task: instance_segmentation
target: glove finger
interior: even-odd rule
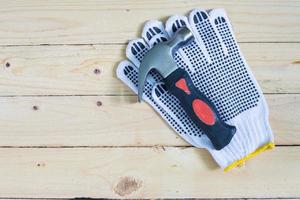
[[[209,12],[209,15],[211,19],[214,23],[228,51],[228,54],[237,54],[239,53],[238,49],[238,45],[236,41],[232,27],[224,9],[214,9]]]
[[[147,52],[157,43],[167,41],[169,37],[163,28],[163,24],[159,21],[155,20],[151,20],[146,23],[142,33],[142,38],[140,38],[130,41],[126,49],[126,55],[138,68],[140,65],[140,63]],[[162,81],[162,77],[156,71],[152,70],[150,73],[149,78],[154,82],[160,82]]]
[[[138,70],[136,66],[134,64],[127,60],[124,60],[119,63],[119,64],[116,71],[117,77],[125,83],[133,92],[137,94],[137,89],[138,81],[137,83],[138,77]]]
[[[167,41],[170,38],[165,30],[162,22],[155,20],[151,20],[147,22],[146,23],[142,32],[142,36],[149,46],[152,47],[158,43]]]
[[[117,68],[117,77],[121,80],[137,94],[138,90],[138,69],[134,64],[127,60],[123,60],[125,61],[120,62]],[[145,83],[145,87],[143,93],[143,99],[152,105],[154,100],[153,101],[152,94],[152,87],[154,86],[155,82],[151,76],[150,74],[146,79]]]
[[[174,36],[177,31],[178,30],[183,27],[186,27],[190,29],[188,20],[186,16],[178,15],[174,15],[170,17],[169,17],[167,21],[166,22],[165,29],[169,36],[172,37]]]
[[[238,45],[235,39],[233,31],[226,13],[223,9],[214,9],[209,13],[211,20],[215,22],[216,27],[219,31],[220,35],[226,46],[229,54],[226,58],[226,64],[228,67],[223,67],[223,74],[227,74],[227,76],[223,78],[223,83],[227,83],[223,89],[225,95],[223,96],[227,97],[231,96],[231,98],[223,98],[223,102],[227,105],[229,111],[227,111],[226,119],[230,119],[236,116],[244,111],[256,106],[260,97],[262,94],[258,85],[252,73],[239,49]]]
[[[139,67],[141,61],[145,55],[149,50],[149,47],[147,43],[141,38],[136,38],[138,39],[131,40],[128,44],[126,50],[126,55],[129,60],[134,63],[136,67]]]
[[[209,64],[210,62],[211,64],[211,59],[205,46],[204,43],[201,38],[197,37],[194,38],[197,42],[197,45],[195,41],[194,41],[192,45],[187,45],[190,47],[181,47],[185,49],[185,51],[179,49],[180,54],[184,57],[188,58],[190,58],[185,60],[188,61],[186,60],[191,60],[191,64],[194,66],[198,64],[200,63],[198,62],[205,62],[205,58]],[[186,27],[188,28],[193,32],[192,28],[191,28],[187,18],[186,16],[178,15],[174,15],[169,18],[166,23],[166,30],[169,35],[173,37],[179,28]],[[198,47],[196,48],[202,52],[188,52],[190,53],[189,57],[184,55],[186,51],[191,51],[191,50],[195,51],[193,47]],[[197,63],[193,62],[193,58],[195,58],[195,55],[202,55],[198,58],[195,59]],[[202,61],[198,60],[201,59]]]
[[[190,75],[194,74],[195,72],[195,64],[190,58],[194,57],[193,56],[189,57],[186,53],[189,48],[191,45],[196,46],[195,41],[192,41],[191,44],[182,47],[177,50],[174,55],[174,59],[177,65],[182,68],[188,71]],[[183,27],[188,27],[188,21],[186,17],[184,16],[178,15],[174,15],[169,18],[166,23],[166,32],[173,38],[176,32],[176,31]],[[197,53],[195,52],[192,54],[197,55],[202,55],[204,54],[199,51],[202,49],[198,48],[199,52]],[[202,62],[206,62],[205,60],[205,56],[201,56],[198,58],[204,61]]]
[[[226,13],[224,9],[213,9],[209,14],[211,18],[214,22],[219,33],[227,48],[229,55],[228,59],[231,66],[240,66],[234,70],[239,70],[241,73],[238,75],[245,77],[244,73],[245,74],[248,73],[248,75],[246,75],[252,77],[252,81],[255,85],[260,94],[262,94],[261,88],[259,86],[251,70],[247,64],[236,40],[232,27]]]
[[[183,138],[194,146],[201,148],[214,149],[214,148],[208,137],[205,135],[203,133],[190,119],[187,115],[183,108],[180,106],[180,102],[172,95],[167,91],[164,84],[162,83],[156,83],[152,89],[152,95],[154,99],[159,105],[161,107],[176,121],[178,125],[176,127],[174,126],[173,125],[174,129],[178,129],[181,131],[178,131]]]
[[[140,63],[147,52],[148,52],[150,48],[146,42],[141,38],[137,38],[137,39],[130,41],[126,49],[126,55],[127,57],[136,67],[138,69],[140,65]],[[162,78],[156,71],[152,70],[147,77],[149,82],[150,81],[151,81],[153,85],[156,82],[161,82],[162,80]]]
[[[223,42],[214,24],[209,17],[206,11],[204,10],[199,9],[195,9],[190,13],[189,18],[190,25],[196,37],[198,37],[202,39],[207,50],[209,54],[213,61],[219,60],[221,58],[228,55],[228,53],[224,43]]]
[[[154,83],[147,78],[143,95],[143,99],[153,107],[162,117],[170,126],[174,128],[177,133],[185,140],[189,143],[194,146],[198,145],[193,141],[189,135],[185,134],[184,130],[172,116],[161,107],[159,105],[155,100],[152,95],[152,91],[153,85]],[[123,60],[125,61],[120,62],[117,68],[117,77],[121,80],[136,93],[137,93],[138,81],[138,70],[136,66],[128,60]]]

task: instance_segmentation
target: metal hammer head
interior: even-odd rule
[[[143,59],[139,68],[138,79],[138,100],[141,101],[144,87],[146,79],[148,74],[152,69],[156,69],[162,76],[164,78],[165,78],[178,68],[174,60],[173,59],[173,55],[175,51],[193,39],[193,35],[189,29],[184,27],[177,31],[176,35],[170,40],[166,42],[160,43],[155,46],[147,52]]]

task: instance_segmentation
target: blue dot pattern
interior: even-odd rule
[[[151,82],[147,81],[146,82],[143,95],[147,96],[153,104],[153,105],[166,119],[175,130],[177,132],[180,134],[184,133],[185,132],[182,128],[165,110],[160,107],[156,101],[154,101],[154,100],[151,93],[153,86],[153,85]],[[136,86],[134,87],[138,87],[138,73],[134,66],[132,66],[128,64],[128,65],[123,68],[123,72],[126,77]],[[152,77],[155,79],[160,78],[158,77]],[[151,75],[152,74],[148,75],[151,76]]]
[[[215,105],[220,114],[220,116],[224,121],[228,121],[248,109],[257,106],[260,96],[255,85],[250,76],[239,52],[237,44],[232,35],[228,24],[223,17],[217,18],[214,22],[221,37],[228,51],[228,55],[225,55],[218,37],[210,22],[206,13],[201,11],[194,14],[193,21],[195,27],[202,39],[211,59],[212,57],[212,63],[208,63],[198,43],[194,41],[180,49],[185,55],[194,69],[193,73],[179,52],[175,52],[174,59],[178,66],[187,70],[191,77],[196,87],[208,97]],[[146,83],[144,93],[154,104],[166,118],[172,126],[178,133],[185,134],[195,137],[201,137],[203,133],[190,119],[180,105],[178,100],[168,92],[162,84],[155,87],[154,92],[155,98],[153,99],[151,91],[153,84]],[[140,62],[149,48],[142,48],[140,44],[132,44],[132,55]],[[125,75],[137,86],[137,73],[136,71],[125,68],[129,72]],[[150,75],[157,83],[162,81],[161,76],[153,70]],[[175,21],[172,30],[175,32],[181,27],[187,24]],[[162,105],[173,113],[169,114],[159,106]],[[147,35],[149,40],[156,35],[152,32]],[[172,115],[179,119],[181,126],[173,119]],[[166,40],[161,38],[158,42]],[[160,34],[160,31],[156,30],[157,34]],[[159,102],[155,102],[157,98]],[[141,48],[136,48],[138,45]]]
[[[169,115],[165,110],[161,108],[158,104],[153,98],[151,90],[154,84],[150,84],[148,80],[145,86],[143,95],[146,95],[153,103],[156,108],[165,116],[167,120],[177,132],[181,134],[188,135],[191,137],[200,137],[203,133],[199,128],[199,127],[192,122],[183,109],[180,105],[180,102],[172,95],[167,91],[163,84],[158,84],[154,89],[156,97],[162,101],[158,103],[165,105],[171,111],[173,116],[176,115],[177,119],[181,122],[181,125],[178,124],[174,118]],[[138,39],[130,44],[131,56],[140,62],[141,62],[147,51],[149,50],[146,45],[146,51],[142,48],[136,48],[136,44],[140,42]],[[124,75],[138,88],[138,72],[134,70],[134,68],[130,66],[124,67]],[[148,79],[154,79],[156,83],[162,82],[162,77],[155,71],[151,71],[149,75],[148,74]],[[174,58],[179,66],[184,67],[188,70],[188,67],[178,53],[175,53]],[[155,35],[148,34],[149,37],[147,39],[151,40]],[[157,41],[162,42],[165,40],[163,39]]]
[[[195,86],[209,98],[212,100],[220,114],[221,118],[226,121],[231,119],[238,115],[244,111],[256,106],[260,96],[255,86],[239,53],[237,45],[224,18],[218,21],[217,28],[228,50],[229,56],[225,55],[218,37],[209,20],[206,13],[202,12],[197,12],[194,17],[194,24],[198,32],[202,39],[209,54],[212,59],[212,64],[208,64],[196,41],[182,48],[184,52],[195,69],[195,73],[190,74]],[[183,65],[177,62],[179,66]],[[180,59],[175,59],[176,61]]]

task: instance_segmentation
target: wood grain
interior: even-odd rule
[[[300,66],[300,1],[288,0],[247,0],[243,1],[235,0],[163,0],[106,0],[70,1],[2,0],[0,8],[0,164],[0,199],[65,198],[85,197],[108,198],[270,198],[300,198],[300,176],[299,172],[300,160]],[[207,9],[223,7],[228,12],[243,52],[266,96],[269,106],[271,124],[277,146],[274,150],[262,154],[251,160],[244,166],[225,174],[216,164],[207,151],[191,147],[185,142],[146,104],[138,104],[134,95],[123,83],[116,78],[115,72],[118,62],[124,59],[125,46],[129,39],[139,37],[144,23],[150,19],[158,19],[164,21],[172,14],[186,14],[192,9],[197,7]]]
[[[84,97],[69,96],[65,97],[4,97],[0,98],[0,146],[110,146],[153,146],[157,145],[168,146],[184,146],[188,145],[163,121],[155,111],[150,108],[146,103],[140,104],[136,102],[136,97],[130,96],[114,96],[110,97],[106,96]],[[300,114],[300,95],[267,95],[267,99],[270,109],[270,116],[271,123],[275,136],[275,140],[277,144],[291,145],[300,144],[300,126],[299,122]],[[101,106],[96,105],[98,101],[101,101]]]
[[[37,2],[33,0],[28,1],[16,0],[18,1],[2,0],[0,11],[0,20],[1,24],[0,33],[0,45],[26,45],[49,44],[84,44],[107,43],[124,43],[131,38],[137,37],[145,21],[151,19],[164,19],[173,14],[187,14],[191,9],[199,7],[206,9],[217,8],[222,7],[226,9],[230,17],[235,28],[237,37],[239,41],[248,42],[255,42],[259,41],[272,42],[300,42],[300,16],[299,14],[300,2],[291,0],[282,1],[276,0],[271,1],[251,0],[244,1],[232,0],[228,1],[214,0],[204,0],[200,1],[194,0],[167,0],[163,1],[157,0],[145,0],[141,1],[129,0],[125,2],[121,0],[108,0],[98,1],[94,0],[86,1],[41,1]]]
[[[124,59],[124,45],[100,45],[62,46],[58,46],[4,47],[0,47],[0,74],[0,96],[19,95],[120,95],[134,94],[122,82],[117,79],[115,73],[118,62]],[[277,44],[269,43],[247,43],[245,44],[240,44],[246,58],[261,86],[265,93],[300,93],[300,68],[299,66],[300,56],[299,52],[300,44],[281,43]],[[99,69],[101,73],[94,73],[95,69]],[[9,67],[6,66],[9,62]]]
[[[1,168],[0,173],[1,180],[0,185],[0,197],[55,198],[93,197],[114,198],[193,198],[243,197],[270,198],[287,197],[291,198],[300,197],[300,192],[299,188],[300,180],[299,168],[300,162],[299,155],[300,147],[278,147],[271,151],[266,152],[249,161],[246,166],[234,170],[227,173],[218,168],[208,153],[203,150],[192,148],[154,148],[96,148],[46,149],[18,148],[0,149],[1,156],[0,161]]]

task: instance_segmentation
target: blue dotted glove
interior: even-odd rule
[[[157,43],[166,41],[175,34],[178,29],[185,26],[190,29],[195,37],[194,41],[175,52],[174,59],[178,66],[186,70],[191,77],[196,87],[208,97],[213,102],[220,114],[220,117],[227,123],[236,127],[237,131],[230,144],[221,150],[215,150],[208,138],[190,119],[180,105],[178,100],[167,91],[159,74],[153,71],[148,75],[144,91],[143,99],[151,105],[180,136],[193,146],[201,148],[206,148],[212,155],[218,164],[226,170],[241,164],[247,159],[264,150],[273,147],[273,135],[268,120],[268,108],[262,92],[258,84],[246,62],[241,52],[235,39],[233,31],[228,18],[224,10],[220,9],[214,9],[208,14],[205,10],[196,9],[190,13],[189,18],[177,15],[171,17],[167,20],[165,28],[161,22],[153,20],[146,23],[141,37],[128,43],[126,54],[130,61],[122,61],[119,65],[117,71],[117,76],[137,94],[138,68],[142,59],[147,51]]]

